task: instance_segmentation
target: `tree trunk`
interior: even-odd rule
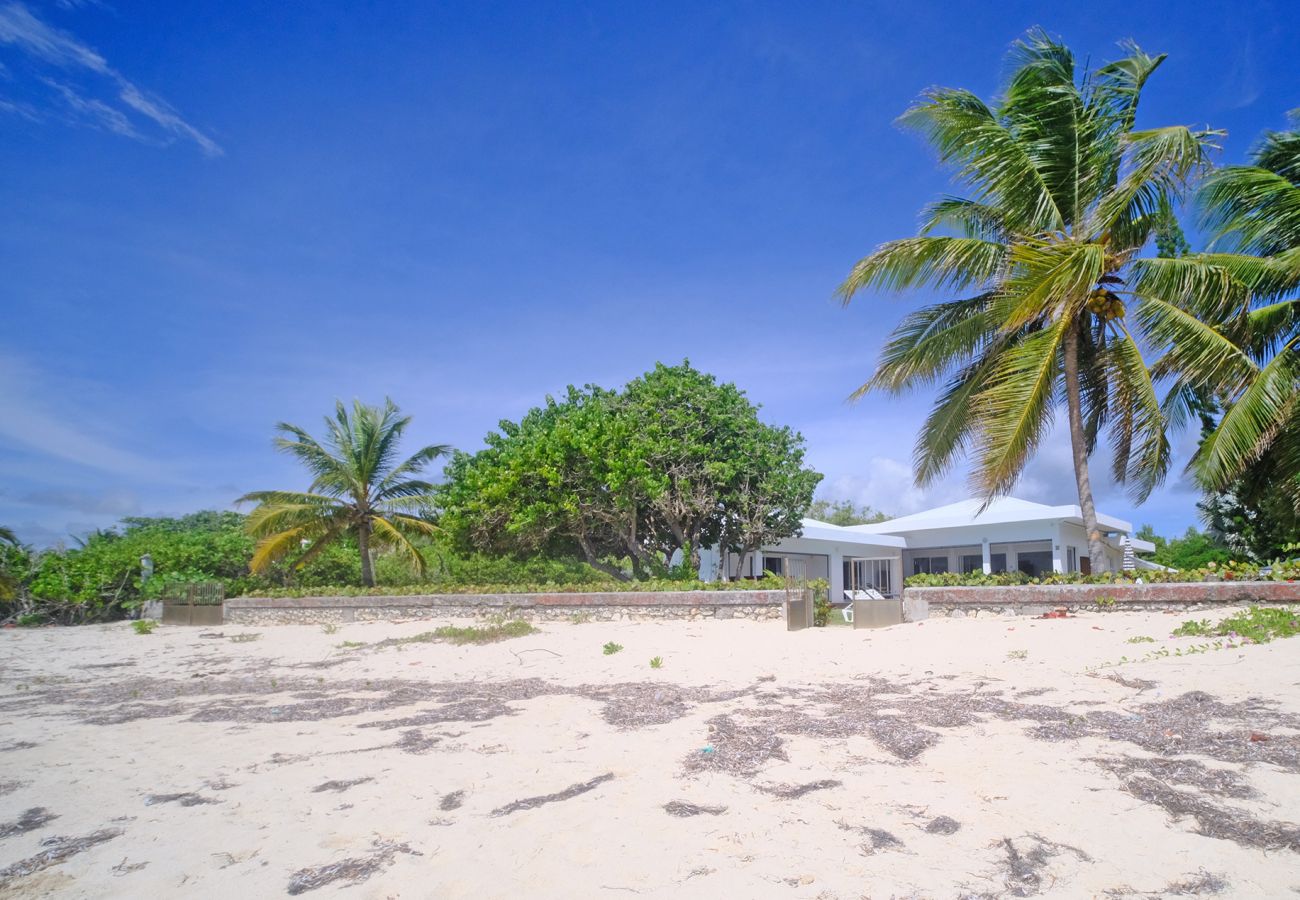
[[[375,584],[375,580],[369,546],[369,542],[371,527],[369,522],[362,522],[358,528],[358,545],[360,553],[362,582],[364,586],[372,588]]]
[[[588,537],[584,534],[578,536],[578,542],[587,563],[594,568],[620,581],[630,580],[625,572],[607,563],[598,556]]]
[[[1070,438],[1078,496],[1088,543],[1090,566],[1093,573],[1109,571],[1109,566],[1098,523],[1090,479],[1081,400],[1079,362],[1078,358],[1080,337],[1079,332],[1080,325],[1076,324],[1066,333],[1064,347],[1064,368]]]

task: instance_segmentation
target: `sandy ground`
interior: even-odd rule
[[[547,624],[539,634],[485,646],[379,642],[419,634],[439,623],[205,629],[166,627],[144,637],[121,625],[0,632],[0,897],[259,897],[298,893],[350,897],[928,897],[1285,896],[1300,887],[1300,639],[1176,656],[1204,640],[1168,637],[1182,616],[1098,613],[1067,620],[993,619],[939,620],[869,632],[838,628],[787,634],[779,624],[750,622]],[[1166,648],[1171,655],[1110,666]],[[604,656],[607,640],[626,648]]]

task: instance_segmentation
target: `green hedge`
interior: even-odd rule
[[[1231,561],[1222,565],[1212,563],[1203,568],[1175,571],[1143,570],[1091,574],[1073,573],[1049,573],[1036,577],[1017,571],[986,574],[982,572],[919,574],[905,578],[905,587],[1001,586],[1076,584],[1134,584],[1140,580],[1145,583],[1192,583],[1210,580],[1233,581],[1292,581],[1300,579],[1300,564],[1296,561],[1274,563],[1268,573],[1261,572],[1263,567],[1249,563]]]
[[[569,583],[505,583],[470,585],[432,582],[402,585],[381,585],[371,588],[348,585],[256,589],[243,596],[263,598],[284,598],[326,596],[356,597],[369,596],[405,596],[435,594],[464,594],[471,595],[494,594],[620,592],[740,591],[753,590],[784,590],[785,582],[781,577],[770,576],[763,579],[732,582],[708,582],[659,579],[654,580]]]

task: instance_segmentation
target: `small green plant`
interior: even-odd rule
[[[333,623],[324,623],[322,626],[322,630],[323,634],[332,635],[338,632],[338,626]]]
[[[573,613],[569,618],[571,624],[577,625],[589,623],[592,619],[591,613],[586,612]]]
[[[814,606],[813,623],[815,627],[824,627],[829,624],[832,608],[828,597],[825,592],[817,591],[814,598]]]
[[[663,665],[663,660],[661,656],[656,656],[650,660],[649,664],[652,669],[661,669]]]
[[[252,642],[260,639],[262,633],[241,633],[229,636],[229,640],[236,643]]]
[[[27,628],[34,627],[38,627],[44,624],[46,620],[43,615],[36,613],[31,613],[18,616],[16,620],[17,626]]]
[[[1023,660],[1028,658],[1028,650],[1024,649],[1008,651],[1006,659]]]
[[[143,635],[153,634],[157,624],[154,620],[144,619],[133,621],[132,626],[136,634]]]
[[[1117,602],[1116,598],[1112,596],[1098,596],[1094,601],[1097,607],[1101,609],[1111,609],[1116,606]]]
[[[342,649],[353,649],[366,646],[365,642],[355,641],[344,641],[337,646]]]
[[[444,640],[456,645],[473,644],[485,644],[507,639],[521,637],[535,633],[539,630],[530,623],[522,620],[513,620],[481,626],[444,626],[431,633],[433,638]],[[417,635],[415,639],[428,640],[425,635]]]
[[[1132,644],[1149,643],[1155,643],[1155,638],[1149,636],[1137,635],[1127,639],[1126,643]]]
[[[1213,625],[1208,620],[1186,621],[1173,632],[1175,636],[1207,636],[1240,639],[1241,643],[1266,643],[1276,638],[1292,637],[1300,634],[1300,610],[1293,608],[1270,608],[1257,606],[1224,619]]]
[[[616,654],[624,649],[622,645],[611,641],[603,645],[603,654],[607,656]]]

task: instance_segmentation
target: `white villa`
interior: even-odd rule
[[[717,580],[724,570],[733,577],[749,577],[764,572],[829,581],[831,601],[838,602],[846,589],[872,588],[887,596],[899,596],[905,577],[918,573],[1023,571],[1032,576],[1048,572],[1091,572],[1091,564],[1081,510],[1077,505],[1051,506],[1013,498],[999,498],[980,511],[981,501],[968,500],[870,525],[842,526],[805,518],[801,535],[767,547],[742,562],[736,555],[707,550],[701,556],[701,580]],[[1136,552],[1153,552],[1154,544],[1131,537],[1132,523],[1098,511],[1098,518],[1107,552],[1107,569],[1121,569],[1126,538]]]

